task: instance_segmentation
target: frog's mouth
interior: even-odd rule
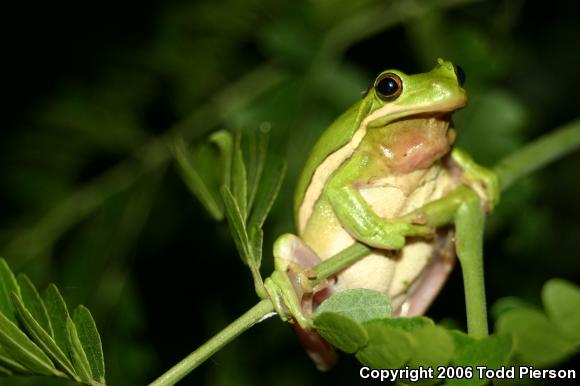
[[[381,151],[393,172],[407,173],[414,170],[427,168],[448,153],[455,139],[455,131],[453,127],[450,113],[421,113],[403,117],[390,122],[381,128],[373,129],[378,137]]]

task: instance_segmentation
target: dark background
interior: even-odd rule
[[[379,70],[396,68],[409,72],[430,70],[439,56],[460,64],[466,72],[470,105],[455,118],[459,131],[459,143],[483,164],[490,165],[522,144],[579,116],[580,29],[574,2],[440,0],[436,1],[323,0],[317,1],[172,1],[161,2],[61,1],[46,3],[25,1],[1,6],[1,64],[2,90],[0,150],[0,251],[15,271],[27,272],[41,289],[54,281],[72,304],[82,302],[92,310],[103,337],[109,385],[142,385],[152,380],[256,302],[248,270],[240,263],[226,225],[214,223],[180,181],[163,140],[171,130],[180,132],[194,145],[212,130],[272,126],[274,148],[288,153],[289,172],[266,228],[264,276],[271,272],[270,247],[277,234],[292,230],[291,201],[293,186],[308,149],[328,123],[357,99]],[[489,220],[486,244],[486,272],[490,305],[500,297],[515,296],[537,305],[542,284],[552,276],[580,282],[579,168],[579,152],[518,183],[503,196],[501,205]],[[343,354],[338,367],[325,375],[316,371],[303,353],[290,328],[273,318],[251,329],[184,380],[182,385],[302,385],[359,383],[357,361]],[[428,315],[436,320],[462,327],[464,315],[461,278],[457,270]],[[65,383],[43,379],[0,379],[0,385],[44,385]]]

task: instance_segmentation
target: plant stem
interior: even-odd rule
[[[505,190],[518,180],[528,175],[549,163],[558,159],[572,152],[580,147],[580,119],[576,119],[528,144],[522,148],[507,156],[494,167],[494,171],[498,174],[502,190]]]
[[[251,327],[261,319],[273,311],[273,303],[268,299],[264,299],[257,304],[213,337],[150,384],[149,386],[169,386],[175,384],[207,359],[212,355],[238,336],[243,332]]]
[[[323,261],[312,269],[315,275],[311,280],[311,285],[316,285],[326,278],[351,265],[363,257],[369,254],[373,249],[364,244],[356,242],[332,257]]]
[[[484,278],[483,255],[483,239],[485,219],[485,215],[478,196],[473,191],[470,196],[458,209],[455,217],[456,241],[456,251],[461,267],[463,277],[465,296],[467,320],[468,334],[475,338],[481,338],[488,335],[488,329],[486,299]]]

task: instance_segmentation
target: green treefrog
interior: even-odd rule
[[[431,72],[409,75],[397,70],[388,70],[381,73],[360,101],[352,106],[327,128],[311,151],[297,185],[294,210],[297,235],[282,235],[274,245],[277,273],[266,281],[266,287],[280,315],[284,318],[297,322],[297,328],[310,347],[310,353],[319,368],[327,368],[332,360],[332,354],[324,354],[324,344],[311,328],[310,316],[318,304],[334,292],[357,288],[365,288],[382,292],[391,300],[394,316],[413,316],[423,314],[440,290],[455,262],[454,227],[455,214],[449,212],[450,224],[430,224],[420,211],[428,204],[434,204],[435,212],[457,211],[457,206],[446,205],[446,195],[461,184],[466,184],[480,196],[482,211],[491,209],[499,200],[498,180],[492,172],[476,164],[465,152],[453,147],[456,134],[450,115],[466,105],[467,97],[463,85],[465,76],[460,67],[441,59]],[[372,247],[371,253],[312,289],[300,274],[357,242]],[[417,213],[410,222],[410,213]]]

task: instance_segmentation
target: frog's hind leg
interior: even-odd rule
[[[418,279],[411,286],[405,296],[405,300],[394,310],[393,317],[410,317],[422,315],[426,312],[443,287],[456,262],[455,251],[453,241],[454,237],[454,233],[452,229],[446,228],[438,232],[437,239],[431,260]]]
[[[325,281],[313,288],[308,282],[308,271],[322,261],[300,238],[291,234],[286,234],[279,237],[274,246],[274,253],[276,264],[276,269],[272,276],[266,280],[265,284],[277,311],[283,320],[294,322],[292,326],[304,348],[319,370],[324,371],[330,369],[336,361],[336,350],[311,327],[310,316],[319,304],[331,295],[332,291]]]

